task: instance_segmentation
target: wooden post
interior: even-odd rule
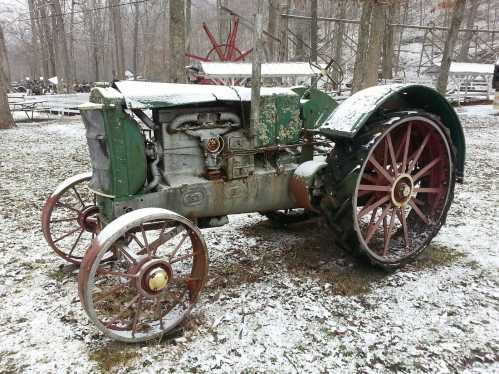
[[[263,55],[263,0],[258,0],[257,7],[257,12],[255,16],[254,45],[252,56],[251,107],[250,122],[249,135],[253,149],[256,145],[256,129],[259,125],[260,111],[260,98],[261,76],[261,66]]]

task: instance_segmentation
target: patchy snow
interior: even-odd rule
[[[142,108],[154,103],[161,102],[163,106],[169,106],[193,103],[203,103],[217,101],[249,101],[251,98],[251,89],[244,87],[234,87],[210,85],[179,84],[169,83],[130,81],[120,81],[115,83],[117,87],[125,98],[128,108]],[[268,88],[262,87],[260,92],[261,96],[284,95],[296,96],[296,93],[287,88],[278,87]]]
[[[473,74],[492,75],[494,71],[494,64],[469,63],[459,62],[451,62],[450,73],[461,74]],[[436,63],[435,65],[440,66],[440,63]]]
[[[325,122],[322,128],[329,129],[340,132],[350,133],[364,115],[368,114],[376,108],[378,102],[386,96],[389,92],[397,90],[405,85],[399,84],[392,84],[390,85],[382,85],[370,87],[360,91],[351,96],[344,101],[340,105]]]
[[[76,271],[71,271],[46,245],[40,227],[40,213],[44,201],[61,181],[90,169],[83,125],[78,118],[19,124],[16,129],[0,131],[0,280],[0,371],[5,372],[197,372],[214,373],[237,372],[349,372],[382,373],[391,372],[486,373],[499,372],[499,182],[499,117],[490,115],[485,106],[474,111],[469,106],[458,110],[464,125],[467,141],[466,184],[457,186],[455,201],[445,226],[424,255],[417,261],[394,273],[384,273],[360,262],[331,245],[330,232],[316,221],[278,229],[257,213],[231,216],[229,226],[203,230],[210,254],[209,280],[197,306],[183,328],[163,340],[137,345],[125,345],[108,340],[89,322],[78,301]]]
[[[286,77],[304,77],[315,76],[320,73],[319,69],[312,66],[307,62],[288,62],[284,63],[263,63],[261,66],[261,74],[263,78]],[[203,76],[214,78],[251,78],[252,74],[252,63],[213,62],[200,62],[201,72]],[[322,68],[326,66],[325,64],[321,64]]]

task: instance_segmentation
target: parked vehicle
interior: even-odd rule
[[[373,264],[389,269],[397,268],[411,261],[424,250],[443,225],[453,198],[455,183],[464,181],[465,141],[458,117],[445,98],[432,89],[421,85],[401,84],[372,87],[354,94],[339,105],[328,95],[313,88],[262,88],[258,121],[250,121],[250,88],[120,81],[107,88],[97,87],[91,91],[90,102],[81,107],[92,167],[91,172],[74,176],[59,185],[45,203],[42,220],[43,232],[48,243],[59,256],[72,263],[80,265],[79,286],[80,300],[91,321],[106,335],[125,342],[137,342],[151,339],[172,330],[188,315],[199,298],[208,275],[208,251],[200,229],[225,225],[230,214],[259,212],[283,224],[312,218],[326,220],[332,232],[331,242],[356,250],[368,257]]]

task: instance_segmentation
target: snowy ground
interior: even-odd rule
[[[159,372],[290,372],[499,372],[499,119],[487,106],[458,109],[465,128],[468,146],[466,185],[457,187],[457,194],[447,224],[421,259],[399,271],[388,274],[358,262],[331,246],[327,231],[313,224],[304,224],[285,229],[273,229],[265,219],[256,214],[232,216],[230,226],[204,231],[210,252],[210,279],[201,300],[187,323],[173,336],[141,345],[122,345],[103,337],[88,321],[78,302],[75,272],[63,271],[63,261],[54,255],[44,241],[40,227],[40,212],[44,199],[61,180],[89,169],[83,129],[77,118],[18,124],[18,128],[0,133],[0,372]]]

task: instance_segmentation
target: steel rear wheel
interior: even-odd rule
[[[454,183],[454,155],[450,141],[443,125],[435,118],[429,115],[409,115],[396,121],[391,125],[369,125],[365,133],[360,135],[355,147],[359,156],[355,181],[349,206],[341,220],[341,226],[352,245],[359,249],[375,263],[387,268],[397,267],[407,262],[422,252],[437,233],[444,222],[453,197]],[[349,158],[339,150],[335,162]]]
[[[42,231],[47,242],[57,255],[69,262],[79,265],[92,240],[100,230],[101,225],[98,214],[99,210],[96,205],[95,195],[88,187],[88,183],[91,178],[92,173],[83,173],[74,176],[62,182],[45,202],[42,213]]]
[[[167,210],[155,208],[146,208],[132,212],[118,218],[105,227],[96,239],[84,258],[80,269],[79,280],[79,289],[80,299],[91,321],[105,334],[114,339],[126,342],[140,342],[158,337],[170,331],[180,324],[191,311],[197,301],[206,279],[208,268],[208,258],[206,245],[199,230],[188,219]],[[114,253],[115,261],[102,261],[107,252]]]

